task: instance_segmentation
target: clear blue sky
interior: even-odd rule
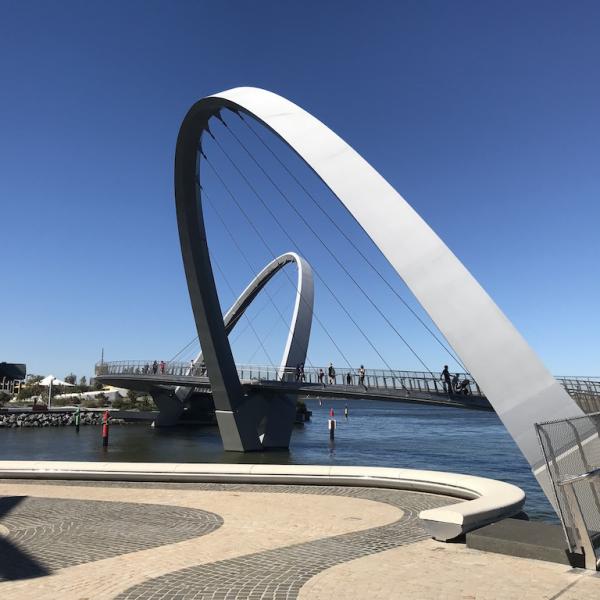
[[[600,234],[600,5],[596,2],[313,2],[11,2],[4,0],[0,22],[0,188],[3,279],[1,299],[0,360],[27,362],[29,372],[89,375],[104,346],[107,360],[171,358],[195,333],[179,251],[172,186],[174,146],[180,122],[190,105],[205,95],[242,84],[263,87],[286,96],[316,115],[355,147],[415,207],[475,275],[555,374],[600,374],[599,256]],[[368,330],[388,362],[406,369],[420,367],[301,227],[292,229],[309,257]],[[432,369],[448,360],[426,333],[307,206],[302,206],[332,248],[341,255]],[[382,366],[318,283],[317,310],[353,363]],[[210,244],[235,293],[251,278],[214,214],[207,208]],[[210,188],[251,263],[260,268],[270,258],[234,214],[222,189]],[[319,183],[302,174],[335,219],[348,230],[391,279],[394,275]],[[260,214],[258,205],[221,160],[221,168],[281,252],[290,246]],[[343,362],[316,324],[310,360]],[[252,356],[256,341],[241,324],[235,357],[265,363],[261,352]],[[275,312],[260,299],[251,315],[260,336],[268,334]],[[285,275],[270,285],[285,312],[293,299]],[[283,329],[264,342],[275,360],[282,349]],[[223,305],[234,297],[217,273]],[[282,150],[298,174],[303,168]],[[291,219],[279,201],[281,219]]]

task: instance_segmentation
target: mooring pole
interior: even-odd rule
[[[328,420],[329,434],[330,440],[334,440],[335,435],[336,421],[335,419],[330,419]]]
[[[102,443],[103,447],[108,447],[109,431],[109,412],[110,411],[106,410],[103,416],[102,435]]]
[[[75,426],[76,430],[76,433],[79,433],[80,425],[80,408],[79,405],[76,409],[74,417]]]

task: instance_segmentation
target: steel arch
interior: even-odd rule
[[[197,154],[203,132],[208,130],[210,118],[224,108],[248,114],[276,134],[298,154],[353,215],[407,285],[478,382],[511,435],[529,462],[542,485],[546,486],[544,462],[534,429],[534,422],[583,414],[581,410],[549,372],[523,338],[471,274],[428,225],[389,183],[351,147],[320,121],[290,101],[274,93],[256,88],[241,86],[200,100],[192,106],[183,121],[178,138],[175,163],[175,192],[182,254],[198,332],[205,352],[208,371],[218,403],[234,413],[244,400],[221,318],[205,239],[201,208],[200,169]]]

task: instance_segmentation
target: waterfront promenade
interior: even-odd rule
[[[240,599],[382,599],[401,598],[496,599],[539,598],[569,600],[597,597],[600,592],[600,578],[593,573],[555,564],[470,550],[461,543],[434,542],[417,516],[421,511],[454,504],[457,498],[414,491],[357,487],[228,483],[198,483],[0,480],[0,502],[2,533],[0,539],[0,596],[5,600],[70,598],[75,599]]]

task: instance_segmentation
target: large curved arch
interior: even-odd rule
[[[183,121],[178,138],[175,165],[175,189],[181,248],[195,317],[213,387],[226,406],[237,407],[243,400],[224,330],[213,285],[201,285],[213,280],[202,220],[199,160],[197,154],[203,132],[209,129],[209,119],[225,108],[246,113],[275,133],[299,155],[339,199],[371,238],[407,285],[483,389],[495,410],[543,484],[543,458],[534,429],[534,422],[583,414],[581,410],[547,370],[527,343],[466,268],[400,194],[359,154],[320,121],[287,99],[262,89],[244,87],[232,89],[203,99],[192,106]]]
[[[286,369],[290,369],[305,361],[309,343],[314,305],[314,285],[312,269],[307,261],[296,253],[288,252],[276,258],[264,267],[253,279],[226,313],[223,320],[227,336],[231,333],[249,306],[272,278],[283,268],[290,263],[295,263],[297,267],[297,282],[293,312],[286,342],[279,368],[280,378],[284,376]],[[186,400],[192,392],[193,388],[178,386],[175,392],[180,401]],[[201,363],[205,359],[201,351],[193,361],[194,365]]]

